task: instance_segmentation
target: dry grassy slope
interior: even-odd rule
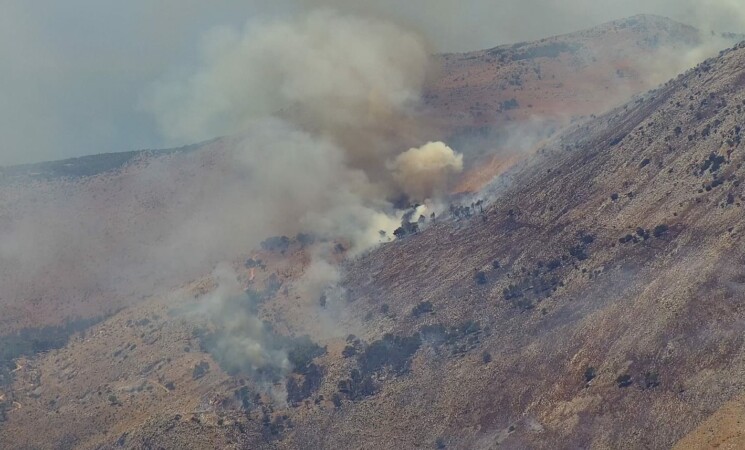
[[[78,448],[85,449],[118,448],[253,448],[272,447],[271,439],[265,439],[261,423],[261,411],[257,408],[247,415],[240,411],[240,404],[234,394],[246,381],[253,395],[260,390],[251,380],[227,375],[209,354],[202,352],[194,330],[207,326],[198,307],[216,286],[211,276],[190,283],[170,294],[147,299],[118,313],[84,333],[76,335],[65,348],[48,352],[33,359],[18,360],[14,383],[8,391],[1,393],[0,403],[10,405],[7,422],[0,422],[0,448]],[[291,282],[300,276],[308,260],[307,254],[295,246],[285,255],[258,253],[251,256],[264,261],[265,267],[249,271],[239,263],[235,264],[241,284],[261,290],[270,276],[276,273],[287,285],[261,311],[262,318],[281,325],[282,334],[292,334],[303,324],[303,331],[316,335],[312,324],[320,324],[318,299],[303,297],[292,286]],[[195,366],[203,362],[210,364],[206,376],[196,379],[193,375]],[[343,340],[326,335],[323,343],[333,349]],[[265,394],[263,402],[272,403]]]
[[[662,66],[663,62],[680,61],[681,55],[702,43],[700,32],[694,28],[659,16],[641,15],[612,22],[579,32],[544,39],[535,42],[506,45],[487,50],[456,54],[445,54],[437,57],[443,73],[428,88],[426,99],[435,112],[435,117],[442,117],[444,128],[491,126],[496,121],[524,120],[532,116],[566,119],[575,116],[596,113],[627,99],[629,95],[646,90],[665,80],[663,71],[676,69]],[[519,104],[512,107],[502,103],[516,99]],[[674,59],[671,52],[677,52]]]
[[[410,373],[381,380],[379,394],[335,408],[329,400],[354,364],[341,356],[345,341],[325,332],[317,301],[289,288],[263,307],[262,317],[287,323],[286,333],[310,329],[316,341],[328,346],[328,354],[317,361],[326,371],[319,401],[295,407],[274,406],[273,416],[287,415],[293,424],[278,440],[267,440],[256,410],[247,418],[232,405],[215,407],[231,397],[238,382],[220,371],[208,355],[197,351],[191,324],[168,315],[185,296],[153,297],[119,313],[61,349],[23,363],[11,392],[0,394],[17,402],[0,428],[2,448],[117,448],[120,437],[125,448],[208,448],[227,446],[257,448],[431,448],[438,437],[451,448],[610,448],[669,447],[742,392],[744,362],[742,350],[743,312],[740,301],[745,285],[745,256],[740,248],[743,150],[736,127],[743,124],[745,49],[741,48],[699,68],[609,115],[573,129],[538,158],[512,170],[512,184],[494,196],[485,216],[455,222],[444,217],[423,233],[380,248],[345,267],[350,303],[344,309],[342,336],[351,330],[369,343],[387,332],[410,334],[427,324],[457,325],[468,318],[479,321],[483,330],[475,347],[453,355],[449,349],[427,343],[415,354]],[[306,257],[300,253],[284,262],[271,263],[268,269],[289,280],[299,277]],[[642,227],[648,230],[667,223],[669,231],[641,242],[621,244],[618,239]],[[713,174],[700,168],[713,151],[727,160],[715,172],[724,183],[712,187]],[[196,381],[191,376],[195,363],[209,360],[211,374]],[[414,318],[411,309],[424,299],[432,302],[435,312]],[[513,284],[522,296],[505,301],[504,289]],[[630,387],[619,388],[617,377],[631,375]],[[473,278],[482,269],[488,283],[479,286]],[[597,375],[588,385],[583,378],[590,366]],[[108,395],[115,395],[120,405],[111,405]],[[172,380],[175,391],[162,387]],[[484,351],[493,359],[484,364]],[[590,234],[594,242],[581,243]]]
[[[25,328],[61,324],[70,319],[106,316],[164,288],[171,288],[204,272],[204,267],[175,266],[163,257],[180,251],[171,247],[173,236],[185,231],[178,227],[194,216],[194,211],[205,210],[205,192],[229,178],[230,164],[221,152],[228,145],[224,139],[209,142],[197,151],[172,153],[164,156],[143,155],[114,170],[85,177],[60,178],[49,175],[49,179],[27,179],[20,175],[0,179],[0,230],[18,242],[3,242],[2,263],[0,267],[0,336]],[[181,272],[158,270],[166,264],[171,269],[184,268]],[[235,255],[222,254],[212,262],[229,259]],[[153,270],[141,270],[150,264]],[[198,176],[201,183],[192,182]]]
[[[417,354],[411,374],[386,383],[384,391],[369,400],[346,405],[334,414],[305,417],[284,442],[288,448],[310,441],[328,447],[378,448],[432,446],[438,436],[454,448],[548,448],[662,448],[671,446],[724,404],[742,393],[745,356],[742,347],[745,312],[742,302],[745,279],[742,214],[743,148],[739,137],[744,115],[745,46],[741,46],[621,109],[577,129],[516,177],[516,182],[489,207],[486,219],[437,224],[419,235],[386,246],[348,266],[347,282],[361,317],[371,312],[370,330],[409,333],[427,323],[455,324],[470,317],[488,328],[479,347],[459,358],[445,357],[426,347]],[[650,231],[662,223],[670,228],[658,237],[622,244],[619,239],[641,227]],[[538,280],[555,276],[560,282],[550,297],[537,301]],[[435,312],[419,319],[411,318],[412,308],[423,299],[433,302]],[[700,171],[712,152],[726,160],[714,173]],[[588,257],[582,260],[569,254],[587,233],[595,238],[581,249]],[[504,289],[522,282],[523,298],[505,300]],[[563,256],[561,266],[549,272],[545,262]],[[488,284],[475,284],[474,272],[484,270]],[[590,366],[597,375],[588,385],[583,377]],[[480,352],[490,351],[493,360],[484,365]],[[630,376],[630,386],[618,387],[622,375]],[[387,316],[380,313],[381,303],[391,305]],[[495,258],[501,262],[501,270],[490,268]],[[721,178],[723,184],[706,189]]]
[[[59,324],[69,319],[96,317],[109,314],[132,303],[143,292],[132,292],[126,288],[133,285],[170,286],[175,281],[163,279],[157,270],[149,271],[153,279],[132,281],[130,271],[101,274],[101,268],[109,266],[100,260],[102,255],[117,255],[117,267],[140,266],[153,242],[165,241],[173,227],[165,220],[187,215],[200,196],[198,184],[190,182],[198,175],[202,180],[220,177],[224,169],[215,155],[225,142],[216,139],[190,154],[176,153],[164,157],[133,159],[133,155],[93,157],[3,170],[0,179],[0,229],[27,230],[26,237],[41,252],[37,258],[29,257],[24,273],[33,273],[32,277],[17,278],[20,262],[8,261],[0,268],[0,282],[5,288],[0,294],[0,336],[23,328]],[[647,58],[661,48],[685,49],[699,41],[696,30],[659,17],[641,16],[583,32],[536,42],[459,55],[444,55],[441,76],[427,89],[428,109],[434,116],[434,122],[447,133],[487,125],[501,127],[509,117],[522,124],[533,114],[552,118],[600,112],[609,105],[606,100],[618,101],[649,87],[650,74],[643,71]],[[458,187],[459,191],[475,190],[522,159],[524,153],[505,158],[501,152],[495,159],[479,163],[465,174]],[[562,52],[556,56],[512,61],[514,55],[557,44],[580,47],[575,53]],[[88,216],[86,234],[71,232],[69,237],[47,236],[49,222],[62,231]],[[499,104],[514,97],[520,102],[521,107],[504,113],[495,113]],[[60,260],[49,255],[63,255],[68,264],[52,265],[44,262]],[[615,72],[622,64],[631,64],[622,79]],[[158,165],[173,178],[162,184]],[[60,174],[95,174],[78,178],[55,178]],[[126,165],[113,171],[97,173],[101,169],[121,163]],[[37,172],[42,174],[30,182],[23,182],[23,176]],[[83,256],[70,251],[82,246],[91,251]],[[523,86],[513,86],[508,82],[520,74]],[[76,241],[81,235],[88,236],[85,243]],[[540,80],[534,69],[539,66],[541,70]],[[604,94],[610,86],[613,96]]]
[[[486,127],[503,131],[496,136],[510,134],[517,135],[498,145],[493,137],[482,145],[499,146],[497,155],[488,154],[468,171],[457,187],[459,191],[477,191],[492,178],[510,167],[516,158],[505,158],[515,152],[522,154],[543,144],[531,142],[531,136],[551,127],[560,130],[574,118],[599,114],[626,101],[632,96],[652,88],[703,59],[701,53],[692,50],[703,44],[700,30],[659,16],[642,15],[612,22],[586,30],[533,42],[502,46],[483,51],[441,55],[438,60],[442,75],[428,87],[425,98],[440,129],[449,131],[456,147],[462,142],[481,141]]]
[[[745,406],[741,397],[726,404],[689,434],[675,445],[674,450],[722,449],[720,450],[738,450],[742,448],[745,441]]]

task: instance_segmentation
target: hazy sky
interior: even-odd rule
[[[335,6],[348,11],[388,16],[425,34],[436,51],[454,51],[491,47],[499,44],[539,38],[592,26],[602,22],[640,13],[661,14],[708,29],[744,32],[745,3],[741,0],[467,0],[381,0],[373,2],[358,0],[230,0],[206,2],[202,0],[131,0],[124,2],[96,0],[0,0],[0,165],[48,160],[97,153],[161,147],[175,144],[164,139],[151,115],[140,106],[154,82],[189,71],[197,65],[204,34],[220,26],[238,28],[262,18],[295,14],[320,6]]]

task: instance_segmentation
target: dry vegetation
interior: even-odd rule
[[[243,286],[264,294],[260,302],[244,304],[257,310],[258,317],[275,324],[274,332],[295,344],[290,353],[295,369],[273,387],[290,391],[288,404],[271,397],[261,380],[240,371],[229,375],[203,339],[215,325],[187,315],[215,289],[214,279],[195,277],[196,281],[167,294],[120,302],[99,293],[77,307],[77,298],[51,295],[24,302],[4,294],[2,323],[6,336],[23,328],[57,324],[72,317],[100,318],[101,322],[85,330],[71,329],[39,354],[18,359],[0,371],[0,442],[3,448],[667,448],[682,439],[679,448],[736,445],[743,419],[742,297],[745,288],[742,215],[745,150],[740,136],[745,121],[745,45],[708,61],[682,76],[594,120],[574,125],[537,151],[535,158],[517,163],[503,176],[511,182],[483,193],[486,203],[454,207],[425,228],[344,264],[344,296],[337,299],[312,298],[294,287],[308,266],[308,248],[296,239],[269,241],[264,249],[233,262]],[[512,66],[537,58],[578,58],[584,42],[572,47],[555,40],[500,50],[474,57],[485,67],[500,67],[501,54]],[[91,190],[127,184],[120,172],[73,183],[90,183]],[[513,85],[507,100],[482,92],[478,96],[502,103],[514,97],[520,105],[534,102]],[[628,33],[635,25],[593,32],[599,35]],[[587,100],[570,113],[586,114],[598,106]],[[90,316],[82,317],[92,300],[107,299]],[[466,78],[511,80],[502,73]],[[503,113],[520,118],[521,110],[503,105]],[[554,108],[549,101],[532,105],[545,113]],[[35,321],[28,318],[28,308],[43,312]],[[611,66],[599,65],[605,81]],[[448,56],[453,67],[469,67]],[[541,77],[552,76],[542,64]]]

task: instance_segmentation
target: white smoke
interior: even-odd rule
[[[211,352],[220,356],[222,361],[229,367],[234,367],[254,373],[268,367],[276,370],[281,374],[287,374],[292,368],[285,350],[271,343],[272,335],[261,320],[255,315],[242,308],[236,308],[231,302],[245,295],[234,270],[227,264],[221,264],[215,270],[212,275],[216,287],[201,302],[197,312],[219,323],[221,327],[221,333],[220,338],[214,340]]]
[[[387,22],[340,14],[330,10],[322,10],[292,20],[261,23],[249,23],[243,31],[227,28],[215,30],[205,39],[202,65],[195,73],[184,80],[173,80],[160,83],[149,98],[143,100],[145,106],[155,114],[165,135],[177,141],[194,142],[222,135],[231,135],[241,132],[251,121],[280,113],[287,119],[321,133],[377,126],[394,114],[399,114],[417,99],[426,75],[428,56],[425,44],[418,35],[399,28]]]
[[[243,32],[224,28],[213,32],[205,42],[202,66],[186,79],[160,83],[145,103],[156,116],[165,134],[174,140],[191,141],[222,135],[241,135],[241,139],[230,149],[239,169],[249,177],[248,188],[239,194],[246,209],[263,219],[252,218],[248,225],[266,235],[310,231],[350,241],[355,252],[381,241],[379,231],[392,232],[400,217],[387,200],[401,193],[423,199],[444,192],[449,172],[462,169],[462,159],[441,142],[397,156],[410,142],[421,142],[425,129],[416,118],[415,109],[428,69],[428,52],[423,40],[416,34],[385,21],[341,14],[330,10],[320,10],[296,19],[247,25]],[[385,165],[393,157],[393,174]]]
[[[205,43],[201,67],[185,79],[160,82],[144,102],[155,115],[166,136],[182,143],[230,134],[212,153],[202,152],[193,157],[206,159],[208,169],[195,180],[200,198],[192,214],[181,221],[167,241],[165,254],[182,254],[185,246],[213,260],[235,252],[236,248],[247,251],[269,236],[309,233],[342,243],[351,257],[391,238],[405,211],[396,210],[389,199],[406,195],[418,201],[445,194],[451,174],[462,170],[462,157],[440,141],[401,153],[405,149],[425,141],[426,129],[416,115],[417,102],[428,70],[428,49],[418,35],[382,20],[362,18],[323,9],[293,20],[248,24],[244,30],[221,29],[212,33]],[[217,271],[218,288],[204,304],[205,313],[223,324],[225,335],[218,343],[217,353],[252,367],[269,366],[287,370],[281,355],[270,352],[258,316],[237,314],[225,306],[237,284]],[[340,280],[336,256],[326,243],[312,253],[305,275],[297,281],[297,292],[314,300]]]
[[[440,190],[447,187],[452,175],[459,173],[463,170],[463,156],[455,152],[443,142],[430,142],[419,148],[412,148],[396,157],[389,165],[393,172],[394,178],[404,193],[414,200],[423,201],[428,199],[434,194],[443,194]]]

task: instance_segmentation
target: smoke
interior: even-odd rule
[[[247,17],[279,17],[324,7],[332,7],[350,13],[384,18],[426,36],[433,52],[469,51],[575,31],[608,21],[641,13],[660,14],[706,30],[741,32],[745,29],[745,6],[738,0],[523,0],[473,0],[466,3],[454,0],[367,1],[355,0],[226,0],[208,3],[195,0],[133,0],[113,6],[90,0],[39,1],[5,0],[0,21],[0,58],[5,64],[0,80],[4,95],[0,111],[0,135],[4,136],[0,164],[15,164],[104,152],[163,147],[166,143],[148,116],[137,109],[135,99],[153,79],[174,71],[174,64],[193,61],[195,43],[204,32],[219,24],[241,25]]]
[[[242,31],[226,28],[213,31],[204,42],[201,66],[187,78],[158,82],[142,104],[153,113],[168,139],[188,142],[229,134],[211,160],[216,178],[196,179],[205,197],[170,237],[165,247],[176,250],[187,242],[199,245],[199,255],[230,255],[230,248],[250,249],[267,236],[309,233],[343,245],[352,257],[391,237],[404,215],[390,203],[403,195],[419,202],[446,194],[451,175],[463,169],[462,157],[442,142],[431,142],[419,148],[411,148],[426,141],[428,128],[417,112],[419,99],[429,67],[429,50],[419,35],[384,20],[343,14],[330,10],[319,10],[295,19],[248,24]],[[216,272],[219,288],[203,306],[215,323],[223,323],[224,333],[213,347],[216,354],[243,367],[276,367],[286,371],[282,355],[265,350],[275,344],[261,341],[266,337],[256,314],[236,314],[223,300],[237,293],[225,291],[237,287]],[[305,273],[297,282],[297,292],[306,298],[317,299],[325,292],[331,293],[339,279],[338,257],[327,243],[313,251]]]
[[[237,304],[236,299],[240,299],[246,295],[239,283],[235,271],[227,264],[220,264],[211,275],[216,286],[201,302],[196,312],[218,323],[221,329],[219,335],[211,339],[210,350],[228,369],[244,371],[255,374],[269,367],[280,375],[287,374],[292,368],[287,356],[287,351],[276,344],[274,337],[257,315],[251,313],[242,305]]]
[[[145,102],[170,139],[192,141],[220,135],[240,135],[242,140],[229,150],[241,169],[251,178],[248,189],[241,191],[251,211],[260,212],[264,220],[252,226],[267,233],[290,233],[310,231],[349,240],[355,252],[379,241],[379,230],[390,232],[399,218],[387,200],[403,193],[423,199],[444,192],[449,172],[458,172],[463,161],[444,144],[433,144],[396,156],[406,145],[424,140],[428,127],[417,117],[416,107],[428,68],[428,50],[423,40],[416,34],[385,21],[321,10],[287,21],[272,21],[247,25],[243,32],[222,27],[206,38],[201,68],[185,79],[160,82]],[[386,165],[387,159],[394,158],[393,174]]]
[[[397,122],[418,99],[428,69],[428,53],[426,45],[418,35],[397,27],[387,22],[340,14],[330,10],[322,10],[291,20],[250,23],[241,31],[230,28],[221,28],[209,33],[204,42],[201,68],[185,80],[171,80],[160,83],[143,102],[143,106],[154,113],[165,135],[177,142],[194,142],[222,135],[233,135],[243,131],[251,121],[279,114],[286,120],[308,131],[330,137],[343,144],[350,157],[367,162],[365,154],[380,150],[371,142],[353,142],[364,131],[407,133],[406,125]]]
[[[428,199],[434,194],[443,194],[439,190],[447,186],[453,174],[460,173],[463,169],[463,156],[455,152],[443,142],[431,142],[419,148],[412,148],[396,157],[390,164],[395,180],[401,188],[402,192],[413,199],[421,201]]]
[[[428,54],[444,50],[466,50],[569,31],[640,11],[617,8],[596,17],[593,12],[612,3],[558,2],[474,2],[469,9],[454,1],[416,2],[334,2],[343,12],[313,9],[321,2],[302,2],[312,11],[282,19],[254,20],[243,28],[225,27],[214,30],[204,38],[196,68],[188,67],[163,78],[138,99],[140,106],[154,116],[166,142],[184,144],[220,136],[230,136],[191,154],[150,161],[132,171],[73,184],[37,186],[24,193],[4,191],[0,219],[0,280],[6,298],[85,297],[89,308],[106,295],[89,297],[89,293],[115,290],[119,295],[140,296],[210,270],[219,262],[240,257],[268,236],[309,232],[344,242],[353,256],[390,237],[404,215],[390,201],[405,196],[417,202],[445,194],[452,176],[463,170],[463,158],[443,143],[420,145],[433,139],[429,125],[418,117],[419,94],[430,73]],[[61,142],[66,156],[83,148],[85,153],[126,147],[118,136],[116,147],[64,135],[57,130],[89,130],[90,113],[103,119],[111,104],[131,113],[132,92],[157,73],[165,72],[158,53],[148,53],[145,65],[131,55],[113,55],[100,76],[76,72],[103,65],[95,52],[85,61],[65,58],[62,50],[48,56],[35,50],[51,46],[43,43],[11,52],[13,38],[0,43],[5,60],[22,62],[0,77],[12,100],[4,105],[2,117],[23,118],[24,128],[10,120],[9,147],[26,150],[30,141],[44,148],[44,156],[62,154],[53,147]],[[207,313],[230,331],[221,352],[237,352],[233,358],[288,369],[282,353],[267,351],[267,337],[256,314],[238,315],[225,302],[239,291],[233,276],[217,270],[218,290],[206,302]],[[327,253],[316,254],[302,282],[307,296],[314,296],[339,280],[338,267]],[[50,108],[38,99],[29,107],[26,92],[54,92],[61,99]],[[152,39],[168,35],[168,15],[154,21]],[[140,78],[112,83],[110,77],[117,66],[122,74],[141,69]],[[95,135],[130,134],[102,119]],[[735,17],[743,8],[734,2],[715,2]],[[20,82],[43,75],[43,90]],[[71,107],[67,100],[84,91],[86,101]],[[723,10],[710,1],[707,11],[697,6],[694,14]],[[125,27],[119,39],[124,43],[137,33]],[[92,42],[90,33],[69,42]],[[680,3],[658,2],[670,11]],[[27,23],[5,15],[3,22]],[[121,122],[140,124],[142,117]],[[66,22],[59,29],[76,30]],[[491,26],[474,26],[487,19]],[[141,136],[128,143],[148,141]],[[70,45],[76,56],[80,45]],[[83,314],[79,308],[65,313]]]
[[[386,164],[404,150],[427,142],[428,127],[417,117],[417,101],[427,70],[427,47],[417,34],[381,20],[321,11],[299,18],[253,24],[241,31],[223,28],[205,40],[202,64],[187,76],[165,79],[152,88],[144,100],[168,136],[189,141],[224,134],[232,135],[202,146],[199,150],[139,161],[121,171],[79,180],[4,186],[0,193],[0,284],[6,286],[2,299],[39,299],[42,305],[67,316],[103,314],[139,298],[172,287],[212,270],[218,262],[239,260],[268,237],[308,232],[343,245],[352,256],[392,238],[403,214],[390,202],[404,194]],[[314,258],[335,267],[333,253],[318,253]],[[446,191],[436,179],[427,197]],[[333,283],[333,273],[325,283]]]
[[[629,0],[621,2],[609,0],[480,0],[467,2],[467,7],[461,2],[454,0],[412,0],[405,2],[390,0],[367,2],[360,0],[301,0],[300,3],[310,7],[327,6],[331,5],[341,10],[381,16],[398,21],[418,30],[430,40],[439,52],[461,52],[493,47],[497,45],[536,40],[551,36],[572,32],[614,20],[639,14],[652,14],[664,16],[699,28],[707,32],[714,30],[720,32],[745,32],[745,4],[738,0]]]

